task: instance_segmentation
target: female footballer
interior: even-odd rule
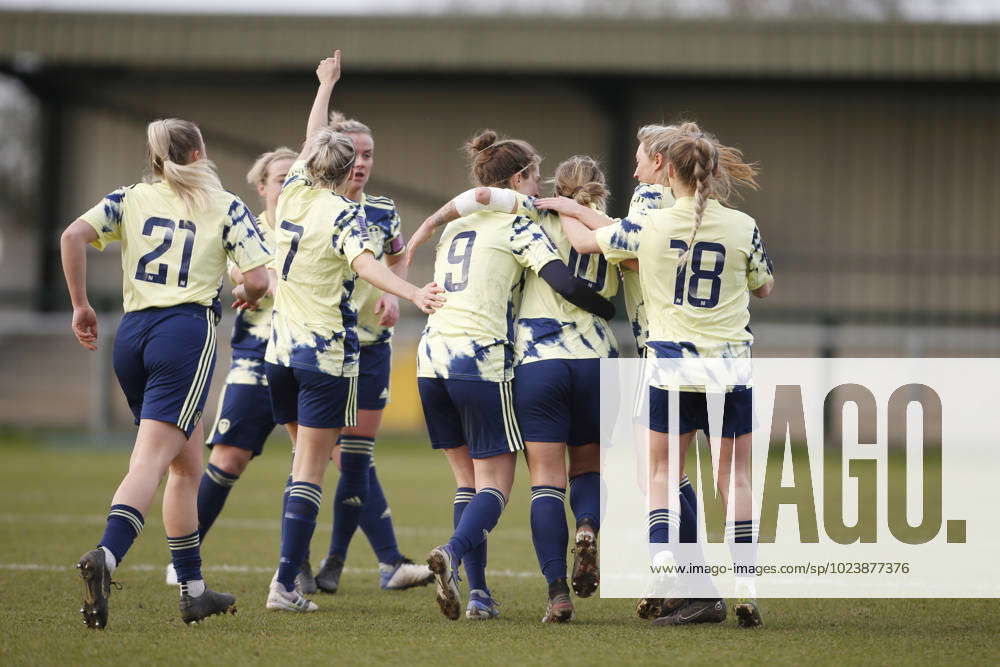
[[[399,314],[398,297],[379,290],[365,281],[358,281],[352,297],[358,312],[359,355],[357,425],[344,429],[334,450],[334,459],[341,472],[334,502],[332,535],[328,554],[316,575],[316,584],[320,590],[331,593],[337,591],[351,539],[359,526],[366,535],[377,557],[381,589],[402,590],[430,583],[434,577],[425,564],[415,564],[399,551],[388,503],[376,472],[374,457],[375,440],[388,399],[391,362],[391,339]],[[375,259],[383,262],[401,278],[406,279],[408,268],[404,260],[405,241],[397,208],[392,199],[367,193],[365,189],[374,168],[375,145],[372,130],[359,120],[345,118],[340,112],[332,112],[329,124],[332,129],[349,137],[354,144],[356,157],[351,175],[340,190],[347,198],[363,207]]]
[[[433,549],[427,561],[437,578],[439,607],[448,618],[459,618],[460,607],[456,567],[464,561],[470,588],[467,618],[489,619],[499,615],[485,580],[486,534],[496,525],[513,483],[515,453],[524,447],[514,404],[515,324],[522,276],[528,268],[570,304],[609,320],[614,307],[591,286],[573,276],[544,230],[529,218],[485,211],[461,217],[448,224],[438,245],[434,274],[450,295],[447,305],[429,318],[418,348],[418,384],[433,448],[444,449],[459,487],[455,498],[455,533],[447,544]],[[483,186],[494,185],[514,203],[515,194],[538,196],[540,157],[531,145],[521,140],[500,138],[488,129],[467,144],[475,180]],[[417,233],[426,240],[438,222],[431,217]]]
[[[635,220],[625,219],[600,227],[600,214],[563,197],[539,201],[535,205],[560,212],[569,239],[578,252],[602,252],[609,260],[638,259],[642,270],[642,290],[651,326],[646,353],[655,358],[708,357],[749,357],[753,337],[749,328],[749,294],[764,298],[774,289],[772,271],[757,224],[749,215],[723,206],[735,185],[757,186],[754,168],[740,160],[738,151],[724,146],[693,123],[683,123],[668,141],[665,152],[668,184],[677,199],[673,208],[649,211]],[[735,513],[727,529],[739,544],[753,542],[749,468],[752,424],[752,389],[742,388],[725,393],[720,470],[729,470],[734,463]],[[667,543],[670,529],[679,527],[676,499],[668,498],[668,392],[650,387],[650,544]],[[657,626],[722,621],[726,616],[725,602],[717,599],[692,599],[653,621]],[[697,430],[709,431],[705,393],[680,392],[680,461]],[[760,626],[761,619],[752,590],[746,590],[735,608],[741,627]],[[730,490],[728,475],[720,475],[719,489],[727,505]],[[599,229],[593,231],[578,221],[589,218]],[[685,512],[683,495],[679,499],[680,511]]]
[[[564,506],[568,476],[571,507],[577,520],[572,585],[579,597],[592,596],[599,582],[596,536],[600,522],[600,394],[596,389],[600,381],[600,358],[618,356],[616,340],[606,320],[561,298],[553,288],[535,274],[525,275],[523,300],[517,317],[514,359],[516,368],[513,390],[516,417],[523,435],[532,484],[531,523],[533,540],[540,567],[548,585],[548,600],[543,622],[569,622],[575,614],[568,590],[566,554],[568,537]],[[581,255],[571,247],[557,216],[535,208],[532,202],[538,190],[505,191],[491,186],[465,192],[432,216],[432,225],[454,220],[461,210],[515,211],[537,223],[554,242],[561,257],[581,280],[610,300],[618,291],[618,275],[601,255]],[[576,155],[557,166],[554,182],[557,194],[571,196],[586,205],[602,208],[608,194],[603,173],[594,159]],[[569,453],[569,468],[566,464],[567,444]]]
[[[265,355],[267,377],[275,421],[286,426],[295,444],[291,480],[285,491],[280,561],[265,604],[268,609],[302,612],[315,611],[318,607],[295,590],[295,580],[312,536],[322,496],[321,482],[342,428],[356,425],[359,344],[356,308],[352,299],[357,275],[381,290],[409,299],[427,314],[444,304],[443,292],[434,282],[420,288],[408,283],[375,259],[361,205],[335,192],[352,173],[356,149],[350,138],[326,126],[330,95],[340,76],[340,51],[323,60],[316,71],[320,84],[308,119],[305,146],[292,167],[278,198],[275,266],[278,273],[270,340]]]
[[[209,388],[216,354],[216,328],[221,308],[217,299],[228,257],[245,277],[234,293],[253,306],[267,291],[269,283],[266,267],[272,253],[254,217],[242,201],[222,188],[197,125],[175,118],[154,121],[147,126],[150,181],[116,189],[67,228],[61,240],[63,266],[73,307],[73,331],[84,348],[97,349],[97,318],[88,302],[86,286],[86,244],[102,250],[113,241],[121,241],[125,314],[114,337],[114,369],[139,427],[128,471],[113,497],[105,531],[98,548],[84,554],[77,565],[86,587],[82,613],[88,628],[106,628],[111,577],[139,533],[163,475],[169,471],[163,498],[163,520],[180,589],[180,609],[183,622],[192,623],[236,607],[234,596],[207,590],[201,572],[197,504],[198,484],[202,472],[201,415]]]
[[[211,450],[208,464],[202,476],[198,491],[198,510],[199,532],[202,543],[221,512],[230,492],[251,460],[262,453],[263,446],[275,426],[270,408],[270,399],[264,369],[264,353],[269,338],[275,276],[271,266],[268,270],[271,282],[268,291],[257,303],[256,309],[238,309],[231,338],[232,362],[221,394],[214,426],[210,432],[207,445]],[[288,148],[281,147],[260,155],[247,174],[247,182],[256,188],[266,208],[258,217],[260,232],[271,246],[277,197],[289,169],[297,154]],[[228,274],[235,285],[244,283],[243,273],[230,261]],[[171,563],[167,566],[166,584],[177,585],[176,573]]]

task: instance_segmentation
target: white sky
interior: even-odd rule
[[[612,16],[653,16],[718,17],[727,15],[733,0],[298,0],[293,3],[283,3],[276,0],[174,0],[155,4],[133,0],[0,0],[0,9],[87,12],[186,13],[228,13],[246,15],[368,15],[391,14],[431,15],[452,14],[513,14],[562,16],[585,13]],[[995,22],[1000,20],[1000,0],[895,0],[904,19],[916,21],[975,22]],[[811,0],[811,4],[838,7],[838,13],[848,17],[876,19],[884,15],[880,7],[893,0]],[[788,17],[789,8],[801,4],[805,0],[759,0],[760,9],[754,14],[771,19]],[[739,0],[734,3],[744,6],[755,4],[753,0]]]

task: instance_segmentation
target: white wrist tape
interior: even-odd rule
[[[509,189],[489,187],[490,201],[486,205],[476,200],[476,188],[467,190],[456,197],[453,201],[459,215],[463,217],[479,211],[486,210],[507,213],[511,212],[515,207],[517,202],[515,193]]]

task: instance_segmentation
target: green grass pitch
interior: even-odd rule
[[[78,612],[83,587],[73,565],[99,539],[111,493],[127,467],[128,451],[118,448],[93,449],[44,445],[9,436],[0,437],[0,554],[0,662],[4,664],[314,664],[413,663],[457,664],[704,663],[763,662],[789,664],[818,663],[995,663],[1000,655],[1000,604],[994,600],[763,600],[765,627],[754,632],[738,629],[732,616],[725,625],[658,629],[633,616],[634,600],[577,599],[577,621],[563,626],[541,625],[547,589],[538,572],[528,527],[528,482],[522,461],[510,504],[490,540],[490,584],[502,605],[502,618],[493,622],[447,621],[436,608],[432,586],[404,592],[379,591],[374,556],[361,533],[353,544],[339,594],[313,596],[321,611],[307,616],[268,612],[263,608],[270,574],[277,561],[280,498],[289,463],[287,439],[277,435],[239,481],[202,551],[208,585],[237,595],[239,613],[187,627],[179,620],[176,591],[162,584],[162,569],[168,558],[158,505],[148,514],[145,531],[115,576],[125,587],[111,597],[109,628],[103,632],[86,629]],[[379,471],[391,503],[402,551],[417,560],[450,535],[453,483],[445,460],[421,439],[384,439],[376,446]],[[325,552],[330,534],[330,501],[337,474],[332,468],[327,477],[326,498],[313,544],[314,565]]]

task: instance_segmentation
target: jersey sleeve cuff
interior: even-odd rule
[[[235,264],[243,274],[253,269],[263,266],[267,266],[273,261],[273,256],[268,255],[249,262],[245,264]]]
[[[106,237],[111,231],[106,227],[107,223],[103,214],[100,215],[100,220],[95,217],[91,216],[89,212],[79,217],[86,222],[97,232],[98,238],[89,244],[98,250],[103,251],[107,246],[109,242]]]

